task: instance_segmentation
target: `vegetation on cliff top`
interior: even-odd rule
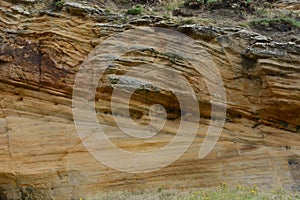
[[[115,2],[118,8],[125,8],[123,13],[134,15],[156,15],[164,17],[167,20],[174,21],[178,24],[220,25],[223,26],[242,26],[246,28],[253,29],[258,32],[270,37],[274,40],[283,41],[300,41],[300,12],[296,10],[281,8],[281,1],[273,0],[118,0],[113,2]],[[122,13],[122,9],[117,11]],[[135,5],[143,5],[139,7]]]
[[[284,31],[289,31],[295,28],[300,28],[300,21],[298,21],[292,18],[287,17],[283,17],[281,18],[268,18],[256,19],[250,22],[250,24],[256,28],[267,30]]]

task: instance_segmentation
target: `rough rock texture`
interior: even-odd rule
[[[231,185],[257,185],[266,189],[282,187],[291,190],[300,190],[300,46],[293,43],[278,43],[256,33],[238,28],[225,28],[190,25],[181,26],[165,21],[158,17],[144,16],[140,18],[127,20],[115,14],[106,14],[99,8],[69,3],[60,11],[51,10],[51,5],[42,1],[1,1],[0,16],[0,143],[0,199],[62,199],[91,198],[99,192],[113,190],[134,190],[159,187],[184,189],[196,187],[215,186],[225,182]],[[142,63],[166,64],[176,71],[180,71],[190,82],[199,99],[201,118],[198,134],[193,144],[181,158],[169,166],[155,172],[136,174],[123,173],[105,166],[93,158],[83,145],[77,134],[73,121],[72,110],[72,89],[76,74],[81,64],[94,47],[113,34],[135,28],[135,26],[152,26],[163,27],[179,31],[197,40],[196,44],[209,52],[221,73],[225,85],[228,104],[226,123],[219,141],[211,153],[204,159],[198,159],[198,153],[210,116],[209,94],[200,75],[183,60],[175,60],[170,56],[151,51],[137,50],[114,63],[118,66],[107,72],[103,79],[105,87],[99,88],[96,97],[96,112],[110,127],[113,142],[124,149],[131,151],[144,151],[159,148],[168,143],[176,132],[180,110],[173,94],[149,88],[146,102],[143,93],[137,93],[131,104],[131,116],[138,124],[148,123],[148,105],[159,102],[167,108],[168,120],[162,132],[151,140],[137,140],[125,135],[114,135],[114,122],[109,104],[115,77]],[[125,121],[130,116],[123,116]]]

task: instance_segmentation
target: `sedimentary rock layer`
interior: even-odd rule
[[[228,28],[187,25],[180,26],[159,17],[147,16],[131,19],[124,19],[122,15],[106,14],[99,8],[86,5],[68,3],[61,11],[51,10],[52,4],[42,1],[1,1],[0,18],[0,95],[0,197],[10,199],[52,199],[91,198],[100,192],[111,190],[133,190],[162,187],[183,189],[197,187],[216,186],[223,183],[249,185],[255,184],[264,188],[282,188],[300,190],[300,112],[300,46],[293,43],[279,43],[259,34],[240,28]],[[211,105],[209,91],[205,84],[208,78],[202,75],[185,59],[167,53],[160,49],[137,48],[115,60],[105,72],[99,83],[95,97],[97,115],[99,122],[105,124],[108,137],[119,147],[132,152],[146,152],[159,149],[169,143],[177,132],[181,114],[180,105],[173,93],[164,88],[157,88],[157,78],[162,76],[166,83],[172,84],[172,80],[183,81],[164,72],[154,71],[150,76],[155,84],[135,92],[130,102],[130,111],[128,116],[121,97],[116,107],[125,125],[131,118],[139,125],[146,125],[150,122],[149,107],[153,104],[160,104],[164,106],[167,114],[167,121],[161,132],[151,139],[137,139],[118,132],[110,104],[112,93],[119,78],[134,67],[150,65],[167,67],[170,73],[180,73],[192,87],[198,100],[201,118],[195,140],[186,153],[171,165],[154,172],[133,174],[118,171],[110,168],[95,159],[82,144],[73,121],[72,108],[72,95],[76,74],[90,52],[109,37],[139,27],[162,27],[185,34],[194,40],[194,48],[204,49],[208,56],[202,62],[213,61],[220,72],[225,87],[227,100],[227,113],[225,126],[218,142],[210,154],[202,160],[197,157],[211,117]],[[140,84],[134,76],[122,83],[124,88]],[[150,44],[153,38],[145,38],[145,44]],[[193,108],[189,108],[189,112],[193,113]],[[119,45],[117,40],[112,45]]]

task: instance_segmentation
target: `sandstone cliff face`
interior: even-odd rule
[[[49,10],[50,3],[42,1],[1,1],[0,20],[1,31],[0,40],[0,142],[0,198],[5,199],[62,199],[91,198],[101,191],[116,190],[135,190],[162,186],[166,188],[187,188],[213,186],[223,183],[249,185],[256,184],[260,187],[300,190],[300,46],[294,43],[279,43],[259,34],[239,28],[225,28],[190,25],[178,25],[165,21],[160,17],[147,16],[124,20],[122,16],[104,13],[100,8],[69,3],[59,12]],[[204,49],[211,55],[221,74],[225,86],[227,99],[227,118],[221,137],[211,153],[204,159],[198,159],[198,154],[210,117],[209,93],[200,75],[184,61],[173,61],[171,56],[148,51],[138,50],[115,62],[117,67],[107,72],[102,80],[105,87],[98,88],[96,96],[96,113],[109,125],[108,130],[114,143],[128,151],[145,151],[162,147],[172,139],[176,131],[180,108],[173,95],[165,91],[148,90],[147,102],[143,93],[137,93],[130,105],[130,115],[138,123],[149,123],[147,104],[160,103],[166,107],[168,120],[161,133],[151,140],[137,140],[125,135],[114,135],[115,125],[109,104],[115,76],[123,74],[133,66],[150,63],[158,64],[163,63],[178,71],[188,78],[199,100],[201,115],[201,119],[197,136],[193,144],[181,158],[169,166],[154,172],[135,174],[123,173],[105,166],[91,156],[77,135],[72,116],[72,90],[76,74],[89,53],[99,44],[110,36],[139,26],[162,27],[181,32],[196,40],[196,45]],[[123,115],[125,121],[129,116]],[[166,76],[166,80],[173,79]]]

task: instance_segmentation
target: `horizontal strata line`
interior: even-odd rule
[[[62,36],[60,37],[63,38],[70,39],[66,41],[68,41],[75,42],[73,41],[78,41],[84,43],[88,43],[91,41],[86,39],[85,40],[81,39],[78,38],[82,38],[82,35],[78,35],[78,37],[73,36],[56,31],[52,31],[48,30],[50,31],[43,31],[39,32],[35,31],[24,31],[20,33],[20,35],[25,36],[29,36],[34,35],[35,39],[37,36],[38,35],[48,35],[46,34],[54,35]]]
[[[259,62],[259,64],[262,68],[262,70],[266,70],[275,71],[275,70],[280,72],[281,70],[284,73],[286,71],[290,73],[294,72],[295,73],[300,73],[300,67],[295,66],[297,65],[291,66],[291,64],[285,63],[284,65],[281,63],[276,63],[276,64],[268,62]],[[299,64],[300,66],[300,63]]]
[[[17,88],[22,88],[31,90],[36,91],[45,92],[45,93],[54,95],[59,97],[63,97],[71,99],[71,95],[72,94],[68,95],[70,93],[66,93],[60,92],[54,88],[44,88],[39,85],[41,84],[37,84],[35,85],[29,84],[25,82],[24,83],[11,80],[8,80],[0,79],[0,83],[2,83],[6,85],[13,86]],[[10,93],[14,93],[13,91]]]
[[[287,93],[289,93],[295,91],[294,97],[297,97],[298,96],[299,98],[295,98],[293,99],[300,99],[300,97],[299,93],[297,92],[300,92],[300,87],[298,88],[294,88],[296,87],[290,86],[291,87],[281,84],[276,84],[278,85],[273,85],[269,87],[272,91],[272,93],[284,94],[285,92],[285,95],[281,95],[281,96],[285,96],[287,98],[285,99],[293,98],[292,94],[287,95]],[[280,93],[279,91],[284,91],[284,93]],[[277,91],[274,89],[278,89]],[[300,80],[299,83],[300,85]]]

